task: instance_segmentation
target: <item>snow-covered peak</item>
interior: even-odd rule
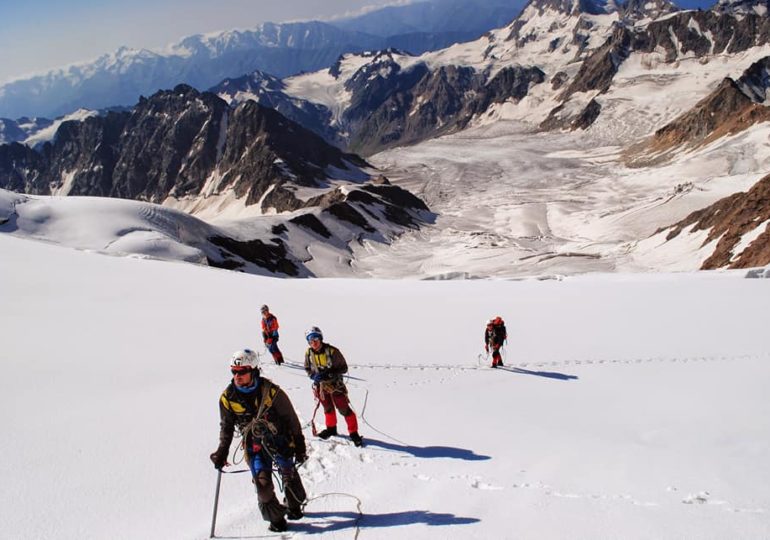
[[[720,13],[737,15],[754,14],[762,17],[767,16],[770,9],[770,1],[766,0],[719,0],[713,9]]]
[[[680,9],[669,0],[629,0],[623,7],[622,11],[623,15],[626,20],[634,21],[638,24],[643,24],[678,11]]]
[[[343,54],[332,67],[311,73],[302,74],[284,79],[287,94],[315,103],[322,105],[332,111],[333,122],[337,122],[347,106],[351,103],[351,92],[345,88],[346,83],[361,69],[380,56],[379,52],[364,52]]]
[[[533,9],[541,12],[550,11],[555,11],[570,15],[578,15],[582,13],[596,15],[610,13],[618,11],[618,4],[613,0],[531,0],[526,6],[524,11]]]

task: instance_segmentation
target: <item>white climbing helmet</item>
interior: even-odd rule
[[[244,367],[257,368],[258,360],[256,353],[250,349],[242,349],[234,353],[230,361],[230,367]]]

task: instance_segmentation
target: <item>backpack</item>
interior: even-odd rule
[[[493,326],[494,338],[496,342],[501,343],[507,338],[507,332],[504,321],[501,317],[497,316],[493,321]]]

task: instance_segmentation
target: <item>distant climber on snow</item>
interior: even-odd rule
[[[235,353],[230,360],[230,368],[233,378],[219,398],[220,426],[220,441],[217,450],[209,456],[217,470],[227,466],[229,450],[236,426],[242,437],[242,447],[257,490],[258,505],[263,519],[269,522],[270,531],[278,532],[287,531],[287,519],[299,519],[303,517],[302,505],[306,498],[306,493],[295,465],[307,461],[306,446],[300,422],[286,393],[277,385],[268,379],[261,377],[255,351],[244,349]],[[273,463],[277,465],[285,489],[285,505],[280,503],[276,496],[272,479]]]
[[[304,366],[308,375],[313,381],[313,394],[323,407],[325,419],[325,428],[317,435],[323,439],[327,439],[331,436],[338,435],[336,408],[345,419],[350,437],[356,446],[363,446],[363,440],[358,431],[357,417],[350,406],[347,389],[342,376],[349,370],[346,361],[339,349],[323,341],[323,335],[319,327],[313,326],[306,333],[306,337],[309,347],[306,352]]]
[[[278,343],[279,335],[278,330],[279,326],[277,318],[270,311],[268,305],[262,305],[260,309],[262,317],[261,321],[262,335],[263,341],[266,347],[271,354],[276,364],[280,366],[284,361],[282,353],[278,347]]]
[[[495,368],[499,366],[503,366],[503,362],[500,350],[507,339],[507,331],[503,319],[499,316],[487,321],[484,337],[485,349],[488,354],[492,350],[492,367]]]

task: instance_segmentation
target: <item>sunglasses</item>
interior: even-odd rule
[[[320,336],[314,335],[312,335],[307,337],[307,341],[310,343],[311,342],[316,341],[320,342],[321,340]]]
[[[243,375],[251,372],[251,368],[232,368],[230,372],[234,375]]]

